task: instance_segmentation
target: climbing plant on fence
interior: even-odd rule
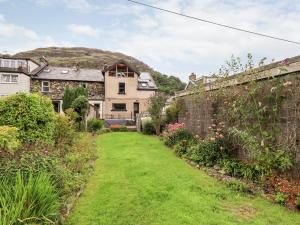
[[[292,156],[295,145],[295,129],[284,130],[283,121],[286,113],[285,104],[285,100],[293,97],[293,82],[291,78],[275,78],[268,73],[264,81],[261,80],[261,73],[257,69],[253,69],[252,55],[248,55],[248,61],[244,66],[241,62],[239,58],[232,58],[227,64],[220,69],[219,73],[214,75],[216,80],[212,85],[208,91],[208,85],[200,85],[193,91],[197,94],[195,98],[209,100],[212,108],[213,119],[212,123],[216,124],[221,122],[225,124],[225,131],[226,137],[234,148],[245,153],[247,162],[253,164],[264,175],[269,175],[275,171],[285,171],[292,167]],[[245,71],[231,78],[230,74]],[[265,58],[259,64],[263,65]],[[284,70],[284,64],[281,69]]]

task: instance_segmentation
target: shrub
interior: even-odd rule
[[[255,165],[249,165],[242,162],[238,160],[228,158],[224,158],[221,163],[226,173],[232,176],[247,179],[245,180],[257,181],[261,174],[259,170],[257,169]]]
[[[74,100],[80,96],[84,96],[88,97],[88,92],[86,88],[82,87],[77,87],[79,88],[72,88],[74,89],[67,88],[65,89],[63,97],[63,103],[62,107],[64,111],[72,107],[72,104]]]
[[[190,141],[194,139],[194,138],[193,134],[188,131],[188,130],[184,128],[180,128],[173,132],[167,132],[164,137],[164,141],[167,146],[172,147],[179,142],[183,140]]]
[[[0,224],[44,224],[55,220],[58,213],[59,205],[59,196],[50,177],[46,173],[30,174],[25,176],[19,171],[13,179],[7,175],[3,177],[0,182],[0,209],[1,207],[0,216]]]
[[[55,123],[54,135],[55,145],[56,147],[63,148],[72,146],[73,143],[76,136],[75,128],[73,122],[74,121],[71,121],[69,117],[61,115],[57,115]]]
[[[155,130],[155,128],[151,120],[149,121],[144,121],[142,127],[142,132],[147,135],[152,135],[156,133]]]
[[[285,205],[286,199],[284,195],[285,194],[283,194],[279,192],[278,191],[275,195],[275,202],[281,205]]]
[[[93,119],[88,120],[87,125],[88,131],[91,132],[95,133],[96,132],[102,129],[104,124],[104,121],[102,120],[97,119],[93,118]]]
[[[195,145],[192,145],[188,150],[188,154],[190,159],[198,163],[199,164],[206,166],[212,166],[220,162],[220,160],[224,157],[217,142],[202,141]]]
[[[20,142],[18,138],[19,134],[18,133],[18,129],[14,127],[6,126],[0,126],[0,150],[3,150],[10,153],[10,154],[14,154],[16,150],[20,147]]]
[[[37,94],[29,94],[21,93],[5,97],[0,99],[0,126],[6,125],[15,127],[19,129],[19,136],[21,141],[28,143],[39,142],[49,144],[53,143],[53,136],[55,124],[55,112],[51,101],[49,98],[43,97]]]
[[[129,129],[125,126],[121,126],[119,130],[121,132],[127,132],[128,130]]]
[[[96,133],[98,134],[103,134],[108,133],[113,131],[109,128],[105,128],[101,129],[101,130]]]
[[[177,156],[181,157],[187,154],[187,149],[189,148],[190,142],[186,140],[183,140],[181,141],[174,146],[174,151]]]

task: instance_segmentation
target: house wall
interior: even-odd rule
[[[88,92],[89,96],[89,100],[99,100],[103,101],[104,99],[104,86],[103,82],[82,82],[78,81],[50,80],[44,80],[32,79],[31,82],[30,88],[31,92],[37,92],[56,100],[61,99],[62,99],[64,91],[67,87],[71,88],[75,88],[80,86],[83,83],[87,84]],[[42,81],[49,81],[50,83],[50,92],[42,92]]]
[[[4,96],[14,94],[19,92],[23,92],[28,93],[30,90],[30,77],[22,73],[10,73],[0,72],[0,96]],[[11,74],[18,75],[18,83],[2,83],[1,79],[2,75],[3,74]]]
[[[122,118],[132,119],[134,111],[134,103],[137,102],[139,103],[139,112],[143,112],[147,111],[148,107],[148,101],[149,97],[153,95],[156,91],[140,90],[137,89],[138,85],[138,76],[135,72],[133,77],[116,77],[108,76],[108,71],[105,74],[105,100],[104,111],[105,117],[110,118]],[[112,103],[125,103],[127,111],[112,111]],[[125,83],[125,94],[119,94],[119,83]]]

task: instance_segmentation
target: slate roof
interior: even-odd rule
[[[31,77],[34,79],[49,80],[56,80],[77,81],[81,81],[100,82],[104,82],[104,78],[102,73],[100,70],[94,69],[80,69],[76,70],[75,68],[59,67],[47,67],[36,76]]]
[[[149,75],[151,74],[147,72],[144,72],[140,73],[140,75],[138,79],[138,89],[141,90],[156,90],[158,89],[151,75]]]

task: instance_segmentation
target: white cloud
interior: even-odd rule
[[[27,38],[33,40],[38,40],[38,35],[34,31],[27,28],[10,23],[6,22],[6,21],[3,15],[0,14],[0,38],[10,38],[16,36]]]
[[[264,57],[280,59],[293,56],[299,54],[299,48],[295,45],[252,35],[219,27],[209,24],[150,9],[147,14],[141,14],[134,19],[137,31],[126,34],[126,42],[120,42],[120,50],[142,59],[163,72],[174,74],[178,75],[185,79],[190,72],[194,71],[203,74],[216,71],[221,64],[233,54],[240,56],[245,56],[249,52],[259,57]],[[170,0],[162,1],[154,0],[149,2],[157,6],[176,11],[193,16],[211,20],[222,23],[293,40],[300,41],[300,31],[297,24],[300,19],[300,9],[292,5],[297,6],[298,1],[260,1],[256,0],[252,1],[243,0],[239,1],[197,0],[186,1],[174,0]],[[180,69],[175,63],[182,65]],[[173,62],[173,65],[168,66],[169,62]]]
[[[66,27],[75,35],[82,35],[92,37],[98,37],[99,34],[99,30],[88,25],[72,24],[70,24]]]
[[[98,6],[92,4],[87,0],[31,0],[33,1],[37,4],[44,7],[47,7],[55,5],[62,5],[68,9],[80,12],[86,13],[99,8],[98,7]]]
[[[1,42],[0,53],[4,53],[3,52],[11,54],[17,53],[17,52],[26,50],[41,47],[54,46],[58,46],[67,47],[72,46],[72,43],[62,41],[58,41],[54,40],[51,36],[47,36],[40,35],[33,30],[27,28],[16,24],[10,23],[5,20],[4,16],[0,14],[0,40]]]

